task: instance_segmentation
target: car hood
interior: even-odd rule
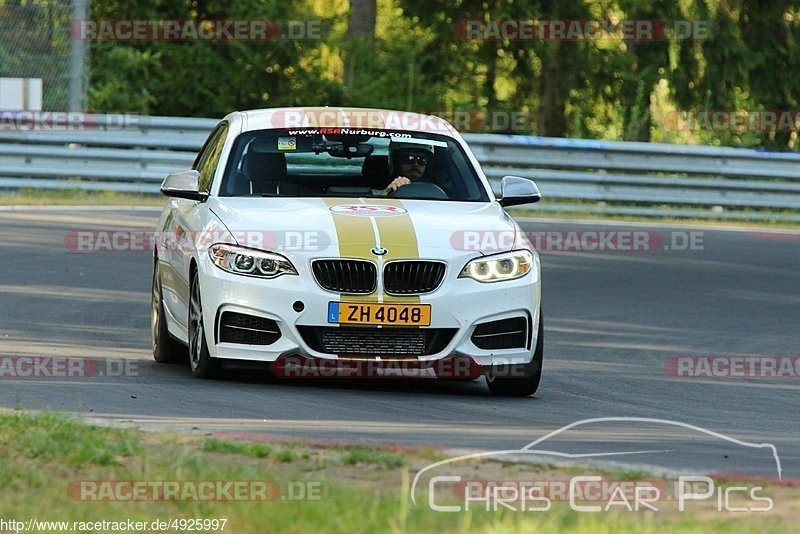
[[[313,257],[329,256],[374,258],[382,254],[385,260],[399,258],[446,258],[503,252],[522,246],[517,225],[496,202],[484,203],[383,199],[327,198],[263,198],[211,197],[208,207],[233,234],[238,244],[273,250],[286,250]]]

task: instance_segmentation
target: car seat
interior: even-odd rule
[[[246,190],[243,194],[262,195],[267,194],[274,195],[278,193],[278,185],[286,176],[286,155],[263,152],[250,151],[246,155],[242,164],[242,173]]]
[[[384,155],[370,155],[365,158],[362,167],[362,175],[365,180],[365,184],[374,189],[383,189],[389,184],[389,157]]]

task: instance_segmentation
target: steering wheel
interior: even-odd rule
[[[391,192],[388,196],[396,198],[417,199],[446,200],[450,197],[440,187],[435,184],[428,182],[412,182],[412,183],[402,186]]]

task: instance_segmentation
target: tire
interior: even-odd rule
[[[537,341],[531,362],[524,366],[523,377],[493,377],[491,371],[486,376],[488,388],[492,394],[500,396],[526,397],[534,394],[538,389],[541,380],[543,356],[543,338],[544,338],[542,313],[540,309]]]
[[[206,341],[200,290],[197,271],[195,270],[192,276],[190,288],[189,319],[188,323],[189,357],[190,369],[195,377],[203,379],[210,379],[215,378],[220,374],[221,366],[219,360],[210,357]]]
[[[182,363],[188,360],[188,352],[186,347],[172,337],[168,330],[165,315],[158,259],[154,262],[151,296],[151,337],[154,360],[159,363]]]

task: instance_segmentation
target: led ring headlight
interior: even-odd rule
[[[213,263],[218,267],[228,272],[241,275],[264,278],[273,278],[283,275],[298,275],[297,271],[289,260],[281,255],[274,253],[227,244],[215,244],[210,247],[208,253]]]
[[[479,282],[488,283],[515,279],[524,276],[533,268],[533,256],[531,252],[526,250],[519,250],[493,256],[477,258],[472,260],[466,264],[459,275],[459,278],[471,278]]]

